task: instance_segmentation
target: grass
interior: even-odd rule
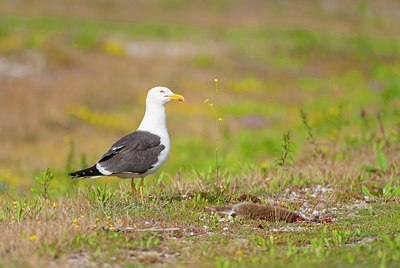
[[[307,265],[376,265],[396,266],[398,262],[397,252],[399,245],[396,235],[400,227],[397,220],[400,212],[397,204],[392,202],[372,204],[365,209],[349,210],[343,207],[338,209],[335,224],[306,224],[262,223],[263,229],[255,229],[251,227],[261,223],[254,221],[220,221],[218,217],[207,215],[201,210],[204,205],[231,202],[238,198],[239,191],[235,193],[230,185],[226,193],[210,190],[198,194],[189,192],[197,189],[157,188],[147,199],[145,206],[133,203],[127,187],[117,191],[110,191],[105,188],[81,190],[76,198],[62,197],[55,197],[50,200],[40,195],[22,198],[2,204],[2,224],[6,224],[4,239],[20,234],[10,243],[3,243],[3,250],[9,253],[2,259],[13,266],[32,265],[38,261],[43,264],[52,261],[61,265],[72,265],[75,254],[82,265],[85,260],[91,263],[139,263],[143,264],[160,263],[179,265],[197,265],[203,262],[205,266],[235,265],[258,266],[268,263],[275,266],[288,265],[300,266]],[[178,227],[173,231],[158,232],[146,231],[122,231],[124,226],[138,230],[152,228]],[[26,250],[34,252],[35,258],[23,260],[16,258]],[[295,230],[284,231],[288,227]]]
[[[159,266],[224,267],[338,266],[395,267],[399,265],[399,184],[400,101],[398,18],[390,11],[399,9],[397,2],[388,1],[377,9],[376,4],[362,1],[330,6],[318,1],[309,5],[255,2],[245,8],[240,1],[214,1],[210,6],[202,2],[159,1],[128,6],[123,2],[79,4],[78,10],[70,0],[70,10],[58,10],[42,1],[35,1],[35,8],[1,3],[0,22],[0,227],[3,231],[0,246],[0,266],[15,267],[51,266],[98,266],[106,263],[118,267]],[[170,157],[161,171],[145,180],[145,204],[131,196],[128,182],[113,178],[100,178],[96,180],[70,180],[66,173],[93,163],[115,139],[135,129],[142,115],[146,90],[156,84],[163,84],[184,95],[187,102],[181,105],[168,105],[168,116],[172,145]],[[280,206],[301,212],[307,216],[330,216],[334,222],[324,224],[269,222],[236,218],[231,220],[204,213],[204,206],[232,204],[250,200]]]

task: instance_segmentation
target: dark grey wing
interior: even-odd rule
[[[165,148],[165,146],[161,144],[160,137],[147,131],[136,131],[125,136],[112,145],[109,151],[106,152],[98,162],[101,167],[113,174],[124,173],[130,173],[141,174],[152,168],[157,161],[159,155]]]

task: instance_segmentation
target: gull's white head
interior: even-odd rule
[[[183,96],[178,94],[174,94],[171,90],[165,87],[158,86],[151,89],[148,92],[146,100],[146,104],[159,105],[164,105],[168,102],[172,100],[183,102],[184,101],[184,97]]]

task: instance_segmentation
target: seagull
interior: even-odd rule
[[[146,108],[144,116],[137,130],[123,137],[114,143],[108,151],[91,167],[76,171],[69,174],[72,178],[96,178],[102,176],[115,176],[121,178],[131,178],[131,185],[133,193],[137,192],[134,183],[134,178],[140,178],[140,183],[139,187],[142,203],[143,201],[143,181],[146,176],[155,172],[167,159],[170,149],[170,140],[166,123],[166,103],[172,100],[183,102],[185,98],[181,95],[175,94],[169,89],[165,87],[158,86],[149,90],[146,99]]]

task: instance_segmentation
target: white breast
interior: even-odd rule
[[[165,146],[164,150],[159,154],[157,161],[153,166],[153,168],[149,169],[146,173],[141,175],[141,177],[145,177],[147,175],[155,172],[166,160],[168,156],[170,148],[170,140],[166,124],[166,120],[165,103],[154,102],[148,97],[146,100],[146,111],[143,120],[139,126],[138,130],[147,131],[160,137],[160,143]]]

